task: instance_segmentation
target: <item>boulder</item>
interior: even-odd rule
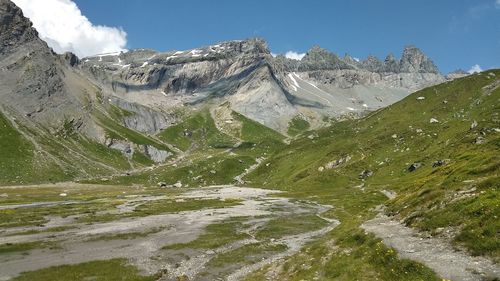
[[[367,178],[372,176],[373,175],[373,171],[368,170],[364,170],[359,174],[358,178],[363,180]]]
[[[159,149],[151,145],[141,145],[140,147],[139,145],[139,150],[145,154],[149,158],[156,163],[160,163],[164,162],[167,158],[174,154],[168,151]]]
[[[341,158],[330,162],[326,164],[324,168],[327,169],[332,169],[337,167],[341,165],[346,163],[352,159],[353,158],[349,155],[348,155]]]
[[[408,168],[408,171],[411,172],[413,172],[420,168],[422,165],[422,163],[418,162],[414,162],[416,163],[412,163]]]
[[[433,162],[432,167],[438,167],[446,165],[449,161],[448,159],[443,159],[445,160],[437,160]]]
[[[475,120],[474,120],[471,125],[470,128],[471,130],[475,129],[478,125],[477,121]]]
[[[192,133],[193,135],[192,131],[185,129],[184,128],[183,134],[184,136],[189,138],[192,137]]]
[[[67,62],[71,67],[73,67],[79,64],[80,62],[78,58],[75,54],[70,52],[67,52],[62,55],[63,60]]]
[[[485,140],[486,139],[482,136],[479,136],[475,139],[474,144],[483,144]]]

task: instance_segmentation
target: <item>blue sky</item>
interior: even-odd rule
[[[93,24],[120,27],[127,33],[126,48],[150,48],[162,51],[187,49],[226,40],[259,37],[266,39],[273,53],[284,53],[288,51],[305,52],[313,45],[318,45],[344,56],[346,52],[363,59],[371,53],[383,59],[390,52],[399,57],[404,46],[412,43],[420,48],[433,59],[443,73],[460,68],[467,70],[476,64],[486,69],[500,66],[500,0],[381,0],[377,1],[365,0],[338,1],[264,0],[243,1],[233,0],[190,0],[176,1],[154,0],[74,0],[82,12]]]

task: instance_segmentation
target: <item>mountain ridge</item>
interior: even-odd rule
[[[361,117],[369,112],[393,103],[421,88],[446,81],[429,58],[415,47],[406,47],[400,60],[391,55],[383,62],[374,57],[358,62],[348,56],[344,58],[319,47],[313,47],[301,61],[291,60],[281,56],[273,57],[265,41],[258,38],[228,41],[189,50],[164,52],[142,49],[79,58],[70,53],[57,55],[39,38],[31,23],[10,0],[0,0],[0,12],[3,31],[0,66],[4,71],[0,88],[3,114],[24,131],[25,135],[48,155],[54,153],[54,143],[72,149],[79,158],[85,158],[83,143],[112,150],[121,155],[109,160],[104,170],[114,171],[118,166],[141,166],[150,161],[162,163],[181,151],[161,138],[161,133],[206,109],[217,128],[229,132],[237,139],[244,123],[235,120],[234,113],[286,135],[293,124],[302,124],[302,128],[315,129],[329,125],[332,120]],[[69,155],[63,162],[57,161],[60,155],[52,159],[63,170],[68,170]],[[88,163],[96,161],[87,159]]]
[[[282,56],[273,57],[264,39],[254,39],[228,41],[189,50],[161,52],[144,49],[140,49],[88,57],[81,60],[79,66],[86,73],[101,83],[102,88],[108,88],[109,94],[151,107],[151,100],[159,103],[163,108],[185,104],[200,104],[215,97],[222,101],[228,100],[233,103],[235,109],[246,116],[278,131],[285,132],[289,122],[294,116],[301,115],[319,127],[324,115],[336,118],[351,114],[359,115],[370,108],[379,108],[400,99],[409,93],[430,85],[446,81],[429,58],[414,46],[405,48],[401,59],[382,62],[373,57],[359,63],[348,59],[344,60],[326,50],[315,46],[299,61],[286,58]],[[245,112],[244,109],[250,107],[248,97],[237,95],[239,87],[250,81],[254,71],[262,73],[261,67],[268,67],[269,71],[265,78],[272,84],[265,84],[256,96],[263,95],[270,86],[276,94],[268,102],[256,101],[259,105],[272,104],[280,105],[283,110],[270,108],[262,110],[270,115]],[[364,99],[375,99],[373,92],[380,92],[379,87],[386,88],[390,93],[386,102],[384,97],[378,97],[374,105],[360,106],[367,103]],[[297,72],[299,77],[299,84],[306,83],[305,87],[297,87],[290,75]],[[339,108],[331,105],[339,98],[345,106]],[[150,100],[141,100],[139,94],[149,96]],[[360,89],[356,85],[369,87]]]

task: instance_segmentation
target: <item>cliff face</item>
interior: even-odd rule
[[[361,114],[365,111],[385,106],[402,98],[412,92],[444,81],[432,61],[416,47],[406,47],[400,60],[389,54],[383,62],[372,56],[359,62],[347,55],[342,58],[318,46],[313,47],[301,61],[288,59],[283,56],[272,57],[265,41],[258,39],[250,39],[241,41],[230,41],[191,50],[162,53],[149,50],[134,50],[124,53],[105,54],[82,59],[79,67],[100,85],[108,95],[112,95],[128,101],[161,110],[169,109],[185,105],[199,105],[207,103],[222,103],[229,101],[233,110],[274,129],[285,130],[290,119],[297,114],[305,114],[314,120],[322,115],[337,117],[347,114]]]

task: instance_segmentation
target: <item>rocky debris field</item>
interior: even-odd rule
[[[67,264],[79,264],[92,261],[125,258],[145,276],[159,276],[160,280],[175,280],[186,277],[190,280],[212,280],[216,278],[227,278],[234,280],[271,262],[296,252],[308,241],[333,229],[339,222],[321,216],[329,207],[301,201],[296,201],[280,196],[279,192],[262,189],[228,186],[217,186],[166,194],[144,190],[129,195],[130,188],[114,187],[115,191],[94,200],[72,200],[72,194],[81,193],[81,185],[63,189],[68,193],[62,193],[58,188],[40,187],[41,193],[53,193],[61,199],[44,202],[3,203],[0,209],[4,212],[21,212],[25,210],[43,212],[53,210],[46,214],[44,224],[11,226],[6,223],[0,229],[0,280],[9,280],[26,271],[34,271]],[[5,192],[2,199],[6,201],[22,192],[23,187],[1,189]],[[89,215],[89,206],[97,202],[109,206]],[[295,225],[293,220],[299,220],[310,217],[314,223],[303,227]],[[79,208],[76,213],[59,216],[61,208]],[[216,235],[209,236],[212,226],[224,228]],[[237,260],[231,259],[231,255],[237,255]],[[24,199],[23,195],[16,196]]]

